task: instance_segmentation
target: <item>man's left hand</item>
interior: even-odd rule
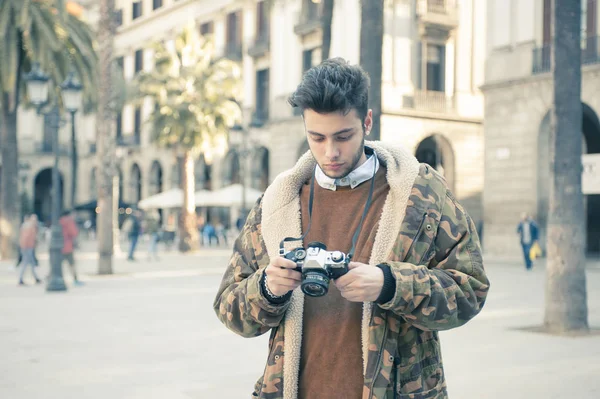
[[[379,297],[384,283],[384,275],[382,270],[378,267],[356,262],[349,262],[349,272],[343,276],[333,281],[343,297],[348,300],[354,302],[373,302]]]

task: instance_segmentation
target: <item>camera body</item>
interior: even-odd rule
[[[288,251],[282,251],[282,256],[287,259],[295,262],[297,266],[296,270],[302,273],[301,289],[307,295],[313,297],[319,297],[327,294],[330,280],[339,278],[348,272],[348,264],[350,261],[348,255],[340,251],[327,251],[325,244],[318,242],[310,242],[306,249],[301,247]]]

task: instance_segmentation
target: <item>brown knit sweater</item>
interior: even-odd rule
[[[299,399],[361,399],[364,381],[361,336],[362,303],[351,302],[343,298],[332,281],[327,295],[316,298],[305,296],[303,323],[303,336],[299,380]],[[312,241],[319,241],[327,245],[328,251],[338,250],[348,253],[352,244],[352,239],[362,216],[372,180],[368,180],[353,189],[349,187],[339,187],[334,191],[322,188],[315,182],[314,200],[311,229],[304,241],[305,246]],[[386,169],[381,164],[376,177],[372,203],[359,236],[353,261],[364,263],[368,263],[382,210],[389,188],[386,178]],[[302,222],[303,232],[308,227],[308,208],[310,184],[306,183],[301,190]]]

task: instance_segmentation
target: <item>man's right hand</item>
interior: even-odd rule
[[[299,286],[301,282],[301,272],[294,270],[297,266],[295,262],[278,256],[273,258],[265,270],[266,278],[265,283],[272,294],[276,296],[282,296],[286,294]]]

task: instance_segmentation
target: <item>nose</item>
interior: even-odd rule
[[[336,144],[333,140],[330,140],[326,145],[326,151],[325,155],[328,160],[335,161],[339,156],[339,150]]]

